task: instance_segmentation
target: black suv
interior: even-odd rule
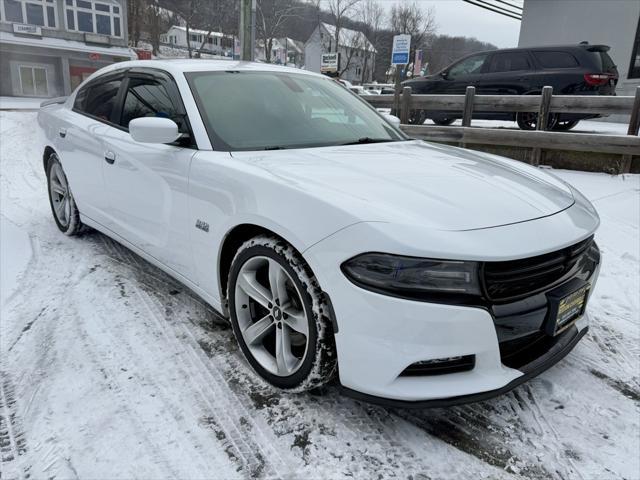
[[[411,86],[413,94],[464,94],[467,86],[475,86],[476,94],[497,95],[536,95],[541,93],[543,86],[553,86],[553,94],[576,95],[614,95],[618,77],[617,68],[608,53],[610,47],[603,45],[590,45],[586,42],[578,45],[533,47],[497,50],[472,54],[459,60],[436,74],[404,81],[402,86]],[[473,119],[516,120],[520,128],[527,130],[535,129],[538,115],[534,113],[473,112]],[[462,112],[415,110],[411,116],[410,123],[421,124],[428,118],[438,125],[449,125],[462,116]],[[548,128],[556,130],[570,130],[582,119],[595,118],[599,115],[575,114],[557,114],[550,116]]]

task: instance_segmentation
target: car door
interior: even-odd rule
[[[71,187],[74,198],[82,215],[100,223],[104,223],[108,204],[102,171],[103,155],[105,148],[103,134],[113,122],[113,117],[118,95],[124,76],[124,71],[102,76],[82,87],[77,93],[72,110],[66,113],[58,132],[59,141],[56,147]]]
[[[191,160],[196,150],[184,107],[177,86],[169,74],[153,69],[137,69],[129,71],[123,85],[118,118],[119,128],[110,128],[104,137],[105,148],[104,152],[103,169],[108,202],[108,227],[120,236],[178,273],[188,276],[192,266],[187,212],[188,174]],[[170,118],[176,122],[184,138],[172,144],[160,144],[140,143],[133,140],[128,130],[129,122],[136,118],[149,116]]]
[[[476,92],[480,94],[497,95],[520,95],[525,93],[529,86],[533,67],[528,52],[524,51],[500,52],[494,53],[488,60],[486,69],[486,73],[481,80],[477,82]]]

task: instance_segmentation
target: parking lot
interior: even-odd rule
[[[589,307],[591,325],[589,334],[563,362],[507,395],[482,403],[446,409],[422,410],[391,410],[354,401],[341,395],[337,384],[311,394],[291,395],[279,393],[257,378],[241,356],[229,326],[197,296],[119,244],[95,231],[71,239],[60,234],[51,219],[40,152],[34,148],[35,112],[0,112],[0,177],[2,212],[2,270],[0,431],[3,478],[201,478],[215,475],[220,478],[557,478],[610,479],[636,478],[639,471],[640,343],[639,254],[640,176],[557,171],[558,175],[581,190],[597,207],[603,223],[596,237],[603,254],[602,274]]]

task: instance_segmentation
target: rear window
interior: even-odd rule
[[[559,51],[534,51],[533,53],[540,65],[544,68],[573,68],[579,65],[575,57],[570,53]]]
[[[489,72],[505,72],[514,71],[529,70],[530,68],[527,54],[523,52],[506,52],[504,53],[500,53],[494,54],[490,61]]]
[[[595,65],[599,72],[608,73],[617,73],[616,67],[612,59],[607,52],[599,51],[590,52],[589,53],[593,60]]]
[[[90,84],[78,92],[74,105],[74,109],[78,111],[92,116],[104,121],[110,121],[118,92],[122,81],[120,78],[105,82]]]

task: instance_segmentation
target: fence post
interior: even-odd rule
[[[408,87],[403,87],[402,92],[400,111],[400,116],[401,124],[408,124],[410,112],[411,102],[411,94],[412,88],[407,86]]]
[[[474,105],[475,87],[471,86],[467,86],[466,88],[462,124],[463,127],[470,127],[471,123]]]
[[[630,120],[628,128],[627,135],[634,136],[638,136],[640,128],[640,86],[636,88],[634,103],[632,108]],[[623,154],[619,173],[629,173],[631,169],[632,155],[624,155]]]
[[[536,131],[543,131],[547,129],[551,99],[553,92],[553,87],[549,86],[544,86],[542,92],[540,99],[540,103],[536,125]],[[541,155],[541,147],[536,147],[532,149],[531,156],[531,164],[537,167],[540,163]]]

